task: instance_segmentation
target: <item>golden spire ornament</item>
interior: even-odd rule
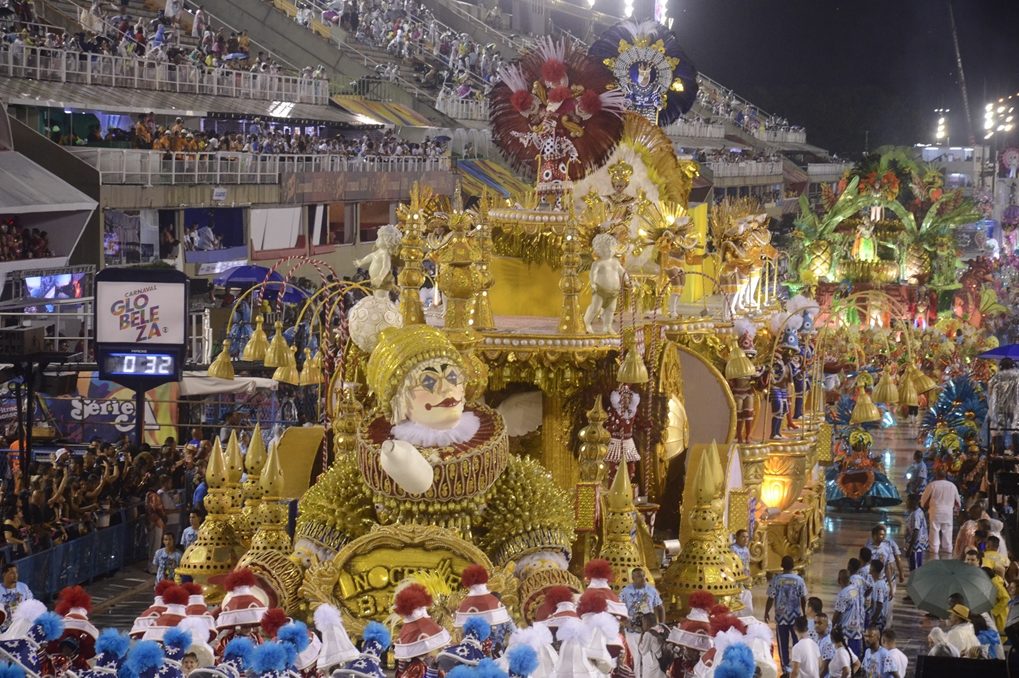
[[[287,352],[289,357],[285,364],[282,364],[276,368],[272,378],[276,381],[296,385],[300,384],[300,375],[296,366],[296,347],[288,347]]]
[[[637,533],[636,521],[640,520],[633,502],[633,490],[625,464],[620,464],[616,471],[611,487],[604,495],[604,508],[602,532],[602,543],[599,556],[612,564],[615,580],[611,585],[618,590],[627,584],[633,568],[642,568],[647,573],[647,567],[637,546],[630,536]]]
[[[258,526],[257,510],[260,504],[261,494],[259,483],[259,475],[266,461],[266,452],[259,424],[256,423],[251,435],[249,446],[243,460],[246,477],[242,485],[242,499],[243,503],[242,516],[235,524],[241,540],[246,544],[250,543],[251,538]]]
[[[723,475],[717,446],[714,442],[701,455],[694,479],[694,509],[683,514],[689,519],[692,531],[687,543],[665,572],[661,585],[668,620],[677,620],[686,612],[688,596],[698,590],[708,590],[720,601],[735,611],[743,607],[740,601],[741,586],[738,582],[742,575],[733,571],[730,557],[722,551],[717,534],[725,529],[722,518]]]
[[[198,537],[184,552],[176,573],[182,576],[190,576],[194,581],[205,588],[208,602],[216,603],[224,592],[210,582],[210,578],[228,573],[238,561],[244,550],[233,524],[233,514],[237,508],[235,494],[240,494],[236,487],[230,488],[232,472],[219,440],[216,438],[210,455],[205,478],[208,488],[204,502],[207,515],[198,532]]]
[[[251,546],[238,563],[239,567],[248,567],[261,579],[270,583],[272,589],[278,593],[280,606],[289,613],[293,612],[300,602],[298,595],[303,573],[297,563],[289,557],[292,551],[292,543],[286,529],[289,509],[287,500],[282,497],[285,479],[279,461],[278,443],[274,440],[270,443],[268,455],[257,482],[262,493],[262,499],[257,511],[258,527],[251,540]]]

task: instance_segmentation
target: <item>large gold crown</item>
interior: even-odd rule
[[[417,324],[399,328],[387,328],[380,333],[377,345],[372,352],[367,364],[366,379],[369,388],[376,396],[379,406],[391,416],[391,401],[410,370],[421,362],[435,358],[446,358],[453,364],[463,367],[462,356],[443,331],[423,324]]]
[[[608,172],[612,180],[621,179],[627,182],[629,181],[633,174],[633,167],[629,164],[621,160],[620,160],[608,167]]]

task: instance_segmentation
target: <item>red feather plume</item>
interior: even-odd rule
[[[589,115],[595,115],[601,112],[602,108],[602,104],[601,99],[598,93],[588,89],[583,92],[579,98],[579,104],[584,111]]]
[[[689,604],[691,608],[695,608],[708,610],[716,604],[716,598],[709,591],[699,590],[691,594],[689,598]]]
[[[283,609],[279,608],[270,608],[263,616],[260,624],[263,632],[267,638],[275,638],[278,630],[289,621]]]
[[[482,565],[472,564],[464,568],[461,575],[461,583],[464,588],[468,588],[475,585],[486,584],[489,580],[489,573]]]
[[[731,611],[729,607],[721,603],[719,603],[712,606],[709,610],[709,616],[713,617],[718,616],[729,614]]]
[[[504,79],[496,82],[489,95],[490,125],[494,140],[512,167],[527,177],[534,178],[539,149],[513,133],[527,135],[540,120],[543,110],[556,124],[556,136],[570,140],[577,152],[577,161],[569,163],[568,172],[570,180],[579,180],[604,163],[620,139],[623,126],[621,97],[617,105],[608,106],[601,100],[595,106],[593,98],[618,87],[614,77],[600,60],[589,57],[582,49],[569,44],[564,47],[565,56],[563,62],[556,59],[546,60],[537,49],[525,51],[509,68],[518,68],[525,88],[518,82],[514,91]],[[540,92],[550,82],[554,91],[565,79],[570,87],[579,86],[585,90],[581,97],[583,111],[570,112],[579,101],[565,103],[554,113],[547,111]],[[579,118],[569,130],[563,125],[563,118]],[[535,102],[539,104],[537,114],[526,117],[521,113],[530,111]],[[542,83],[537,92],[531,92],[532,83]],[[581,135],[573,136],[579,130]]]
[[[188,591],[189,595],[202,595],[202,587],[198,584],[194,582],[187,582],[180,585]]]
[[[525,90],[521,90],[516,92],[513,92],[510,98],[510,102],[513,107],[519,114],[529,110],[533,106],[534,98],[531,93]]]
[[[605,590],[593,589],[588,589],[582,594],[578,603],[577,610],[578,614],[598,613],[607,611],[607,598]]]
[[[156,596],[162,596],[167,589],[176,585],[174,581],[165,579],[156,583],[154,591]]]
[[[544,599],[545,603],[551,605],[553,611],[558,604],[569,601],[572,601],[574,594],[572,590],[564,586],[557,586],[547,589]]]
[[[540,72],[541,76],[545,82],[549,83],[558,84],[567,74],[566,65],[557,59],[549,59],[541,65]]]
[[[433,601],[431,596],[425,588],[421,584],[412,583],[397,593],[394,603],[394,611],[402,616],[409,615],[419,608],[431,606]]]
[[[742,634],[746,634],[746,628],[742,621],[737,617],[731,613],[717,617],[711,621],[711,634],[714,635],[720,632],[724,632],[730,629],[735,629]]]
[[[254,573],[249,569],[243,568],[231,571],[227,576],[225,582],[225,587],[227,591],[231,591],[240,586],[256,586],[256,579]]]
[[[613,572],[611,564],[607,560],[601,559],[593,559],[586,564],[584,570],[584,576],[589,579],[602,579],[611,580],[613,577]]]
[[[551,89],[548,93],[548,101],[556,103],[561,103],[573,97],[572,90],[567,86],[559,86]]]
[[[60,591],[57,602],[54,608],[57,613],[63,616],[69,612],[71,608],[83,608],[90,614],[92,610],[92,600],[90,595],[80,586],[70,586],[65,588]]]
[[[164,592],[163,597],[164,602],[168,605],[186,605],[189,597],[187,590],[180,586],[175,585],[169,588]]]

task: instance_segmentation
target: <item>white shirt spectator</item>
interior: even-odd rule
[[[791,653],[791,661],[796,678],[820,678],[820,651],[817,643],[809,637],[803,637],[793,647]]]

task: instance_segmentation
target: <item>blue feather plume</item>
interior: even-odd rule
[[[257,674],[263,674],[275,672],[283,672],[287,666],[287,652],[286,648],[283,644],[276,642],[266,642],[255,648],[252,658],[252,669]]]
[[[474,668],[474,678],[508,678],[508,674],[498,666],[495,661],[486,658],[481,660],[478,665]]]
[[[25,678],[26,674],[25,670],[20,666],[16,664],[0,663],[0,678]]]
[[[183,652],[189,648],[192,642],[192,638],[190,632],[177,628],[170,628],[164,635],[163,642],[165,647],[171,647],[179,650]]]
[[[303,622],[297,621],[293,621],[281,627],[277,633],[277,640],[284,643],[288,643],[294,646],[298,653],[302,652],[310,645],[310,640],[307,627]]]
[[[369,622],[366,627],[362,635],[363,639],[366,643],[372,641],[377,642],[384,651],[389,648],[391,641],[391,635],[389,630],[384,625],[377,622]]]
[[[446,674],[446,678],[474,678],[474,668],[461,664],[459,664]]]
[[[753,675],[755,671],[756,665],[752,651],[748,646],[742,643],[737,643],[728,646],[723,653],[722,662],[744,667],[745,675]]]
[[[537,653],[534,648],[529,645],[522,644],[511,647],[507,653],[509,673],[520,676],[528,676],[536,670],[539,664]]]
[[[127,652],[130,646],[130,637],[126,634],[120,632],[115,629],[108,628],[101,631],[95,647],[97,654],[105,653],[121,659]]]
[[[483,617],[477,616],[473,616],[468,618],[464,624],[463,630],[465,635],[470,634],[474,635],[479,641],[483,642],[489,638],[491,632],[491,628],[489,624]]]
[[[247,667],[250,663],[253,652],[255,648],[254,644],[249,638],[243,637],[239,637],[231,640],[227,645],[224,651],[223,658],[224,661],[236,661],[243,667]]]
[[[164,660],[164,653],[161,647],[155,641],[147,640],[141,640],[131,650],[128,655],[126,666],[135,673],[140,674],[145,671],[159,668],[162,664]]]
[[[64,629],[64,623],[62,618],[54,612],[45,612],[35,619],[33,624],[38,626],[42,629],[44,636],[47,641],[53,641],[60,637]]]

